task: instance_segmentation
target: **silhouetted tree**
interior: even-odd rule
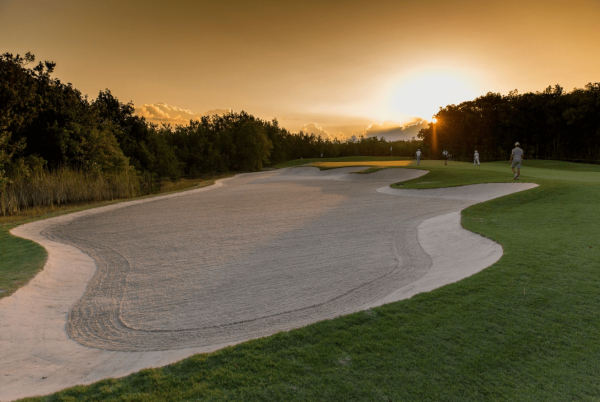
[[[436,115],[438,122],[427,129],[421,130],[419,136],[430,153],[435,136],[438,143],[438,153],[445,149],[458,158],[470,159],[475,148],[479,151],[483,160],[508,159],[509,153],[516,141],[520,142],[528,157],[539,158],[581,160],[600,160],[600,83],[590,83],[583,89],[575,89],[571,92],[566,92],[558,85],[548,87],[542,92],[519,94],[516,90],[503,97],[499,94],[489,93],[472,101],[464,102],[458,105],[449,105],[441,109]]]

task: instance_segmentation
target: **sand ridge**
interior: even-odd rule
[[[0,301],[0,400],[52,392],[70,386],[128,374],[142,368],[167,364],[195,353],[210,351],[231,344],[399,299],[449,283],[489,266],[502,255],[498,244],[460,228],[460,210],[479,201],[466,187],[462,200],[455,192],[452,199],[433,197],[425,189],[415,204],[414,194],[404,197],[405,190],[382,191],[391,183],[418,177],[427,172],[407,169],[389,169],[366,175],[350,173],[364,168],[350,168],[321,171],[315,168],[296,168],[273,172],[239,175],[208,188],[94,209],[25,225],[14,229],[12,233],[39,242],[50,252],[43,272],[9,298]],[[486,187],[496,197],[536,186],[521,183]],[[475,257],[453,265],[452,250],[470,250]],[[445,233],[447,241],[434,240]]]

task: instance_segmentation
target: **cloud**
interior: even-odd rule
[[[410,140],[414,137],[417,137],[418,132],[423,128],[427,128],[430,124],[424,120],[416,120],[405,125],[401,125],[395,121],[385,121],[381,124],[372,124],[368,126],[364,133],[365,136],[370,137],[375,137],[384,138],[389,141],[406,140]]]
[[[305,124],[301,126],[299,131],[301,131],[305,133],[312,134],[319,136],[319,135],[324,139],[328,139],[332,140],[336,138],[339,140],[343,141],[347,139],[346,135],[340,131],[336,134],[331,134],[322,127],[315,123],[311,122]]]
[[[136,114],[145,118],[149,121],[156,123],[162,123],[176,125],[188,125],[190,120],[200,120],[203,116],[222,115],[231,112],[231,109],[215,109],[207,111],[203,113],[195,113],[189,110],[180,108],[175,106],[171,106],[161,102],[157,103],[151,104],[145,104],[142,106],[135,109]]]
[[[390,120],[382,122],[359,116],[298,113],[296,114],[286,114],[279,119],[282,125],[292,132],[297,132],[302,131],[306,133],[311,133],[316,135],[320,135],[324,138],[333,139],[337,137],[338,140],[344,141],[357,138],[361,136],[372,137],[385,137],[388,141],[405,140],[410,140],[418,135],[419,130],[428,127],[429,123],[421,118],[414,117],[411,119],[402,123],[394,120]],[[312,123],[303,123],[309,121]]]
[[[365,127],[374,121],[373,120],[358,116],[327,114],[323,113],[289,112],[277,117],[281,125],[292,133],[297,133],[301,131],[320,135],[324,138],[332,139],[336,138],[341,141],[345,141],[353,136],[358,137],[365,131]]]

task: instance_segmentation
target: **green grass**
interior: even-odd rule
[[[0,217],[0,299],[8,296],[27,283],[42,269],[47,257],[46,250],[37,243],[11,235],[10,230],[17,226],[40,219],[44,219],[78,211],[112,204],[125,201],[130,201],[131,199],[88,203],[76,205],[64,205],[60,207],[46,208],[36,208],[23,211],[17,215]],[[197,179],[183,179],[176,182],[164,182],[159,193],[134,199],[139,199],[197,188],[213,184],[216,180],[232,176],[232,173],[201,181]]]
[[[226,348],[211,354],[197,355],[163,368],[148,369],[121,379],[104,380],[89,386],[78,386],[34,401],[169,401],[192,400],[215,401],[356,401],[563,401],[600,399],[600,239],[600,174],[584,166],[579,170],[558,170],[536,166],[534,161],[527,161],[522,170],[522,178],[538,183],[540,187],[472,206],[462,212],[464,227],[499,242],[505,253],[498,263],[464,280],[406,300]],[[463,164],[451,162],[447,167],[433,161],[420,167],[431,171],[421,179],[436,177],[438,187],[471,183],[473,174],[481,182],[500,180],[505,175],[513,178],[507,163],[486,163],[476,171]]]
[[[27,283],[35,274],[41,270],[46,260],[47,254],[44,248],[34,242],[16,237],[10,235],[9,231],[18,224],[0,225],[0,298],[5,297],[11,294],[18,288]]]
[[[272,167],[279,168],[283,168],[294,167],[306,164],[311,164],[317,162],[353,162],[376,161],[383,161],[406,160],[410,160],[415,158],[407,157],[383,157],[361,156],[355,156],[351,157],[329,158],[313,158],[299,159],[288,161],[274,166]]]
[[[418,167],[416,164],[408,167],[414,169],[428,170],[430,172],[416,179],[391,185],[395,188],[414,189],[420,189],[457,186],[481,183],[513,182],[514,175],[510,172],[510,165],[506,165],[508,170],[497,171],[486,169],[486,165],[475,167],[471,163],[457,162],[449,162],[446,167],[443,161],[432,160],[434,161],[422,161]],[[522,175],[522,181],[528,182],[526,176]]]

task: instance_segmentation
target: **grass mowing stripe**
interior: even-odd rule
[[[197,355],[167,367],[145,370],[121,379],[105,380],[89,386],[76,387],[48,396],[28,400],[73,401],[129,401],[224,400],[269,401],[308,400],[349,401],[433,400],[437,401],[524,400],[598,400],[600,396],[600,314],[597,307],[600,303],[600,239],[599,185],[589,182],[537,178],[538,188],[475,205],[463,211],[463,227],[501,243],[505,253],[498,263],[464,280],[412,298],[231,347],[207,355]],[[439,177],[439,188],[449,182],[458,186],[466,166],[437,166],[433,164],[424,178]],[[478,173],[478,180],[496,180],[500,170],[493,166]],[[510,179],[512,175],[507,167],[500,164]]]
[[[373,166],[373,162],[368,161],[362,162],[352,161],[354,162],[316,162],[310,165],[314,167],[325,168],[333,168],[352,167],[363,166],[367,167],[369,166]],[[401,160],[399,161],[384,161],[376,162],[376,167],[405,167],[409,165],[414,163],[414,161],[408,160]]]
[[[272,166],[276,168],[281,168],[294,167],[306,164],[311,164],[317,162],[357,162],[380,161],[387,161],[410,160],[414,159],[410,157],[383,157],[361,156],[353,156],[349,157],[329,158],[314,158],[298,159],[285,162]]]

